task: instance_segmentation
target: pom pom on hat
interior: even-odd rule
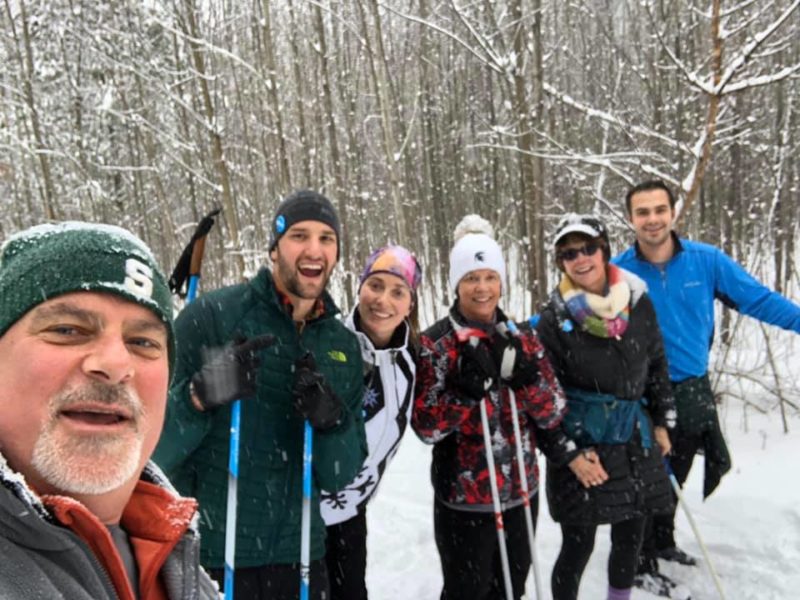
[[[506,268],[502,251],[499,245],[494,239],[494,229],[488,221],[478,215],[472,214],[466,216],[459,222],[454,231],[455,242],[450,254],[449,282],[452,290],[456,291],[460,280],[469,272],[482,269],[489,269],[498,273],[502,283],[506,277]]]
[[[475,214],[471,214],[465,216],[457,225],[454,231],[454,242],[458,242],[463,237],[468,234],[484,234],[494,240],[494,230],[492,226],[487,220],[480,216]]]

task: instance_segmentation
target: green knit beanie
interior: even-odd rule
[[[154,312],[167,326],[169,342],[169,363],[171,372],[175,357],[175,343],[172,322],[172,299],[166,280],[149,248],[133,234],[119,227],[81,222],[63,222],[36,226],[9,237],[0,249],[0,338],[16,322],[37,305],[63,294],[79,291],[100,291],[110,293],[139,304]]]

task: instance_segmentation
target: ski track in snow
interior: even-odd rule
[[[800,455],[800,417],[789,421],[790,434],[783,435],[779,413],[748,417],[748,431],[743,431],[740,409],[732,407],[727,413],[726,434],[734,462],[733,469],[724,477],[720,486],[706,502],[702,501],[702,457],[697,458],[684,491],[685,496],[723,585],[727,600],[791,600],[800,596],[800,480],[796,457]],[[433,496],[429,478],[431,447],[423,445],[409,430],[368,511],[368,560],[367,583],[371,600],[437,600],[441,590],[440,564],[433,533]],[[607,584],[605,568],[609,550],[609,527],[598,528],[594,552],[581,583],[579,600],[602,600],[606,597]],[[560,545],[560,530],[550,517],[543,494],[538,520],[537,547],[545,589],[543,599],[550,600],[549,576]],[[716,600],[719,596],[703,560],[698,567],[686,567],[661,561],[661,570],[692,590],[692,600]],[[703,554],[681,509],[676,532],[678,545],[700,559]],[[656,596],[634,589],[633,600],[653,600]],[[528,599],[535,598],[532,574],[528,581]]]

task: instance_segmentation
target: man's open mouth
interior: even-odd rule
[[[60,415],[75,422],[83,423],[89,425],[99,425],[97,426],[123,424],[132,420],[130,413],[124,409],[104,408],[85,408],[71,408],[66,410],[60,411]]]

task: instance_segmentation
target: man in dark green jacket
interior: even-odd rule
[[[330,200],[317,193],[303,189],[282,201],[271,224],[270,252],[272,271],[264,267],[251,281],[205,294],[184,309],[174,324],[179,348],[164,431],[154,457],[182,493],[198,498],[201,509],[201,561],[220,582],[223,576],[230,416],[229,402],[242,398],[236,547],[234,584],[237,598],[293,599],[299,596],[304,419],[308,419],[314,429],[311,547],[311,598],[329,597],[324,558],[325,527],[319,512],[319,489],[340,490],[353,479],[367,454],[361,409],[362,369],[357,339],[335,318],[338,310],[325,288],[339,255],[339,220]]]

